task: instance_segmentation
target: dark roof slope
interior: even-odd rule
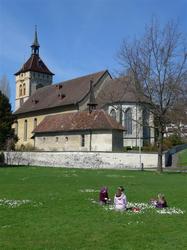
[[[89,113],[88,111],[76,112],[53,115],[45,117],[43,121],[34,129],[33,133],[57,132],[67,131],[71,131],[92,130],[125,130],[123,126],[117,122],[114,118],[110,117],[107,113],[102,110],[96,110]]]
[[[26,63],[24,63],[22,67],[19,71],[14,74],[16,75],[29,71],[37,72],[42,73],[48,74],[50,75],[54,75],[47,67],[41,59],[38,54],[32,54],[29,59],[28,59]]]
[[[144,96],[140,96],[140,94],[130,82],[127,77],[123,77],[123,78],[112,79],[107,81],[107,82],[98,95],[96,99],[96,101],[99,105],[99,107],[103,107],[103,105],[113,103],[129,102],[131,103],[144,102],[148,102],[148,101]]]
[[[89,92],[90,86],[90,81],[92,78],[94,86],[104,75],[107,71],[102,71],[100,72],[99,72],[84,76],[74,79],[62,82],[58,84],[50,85],[45,87],[39,88],[21,107],[13,114],[21,114],[51,108],[75,104],[82,100]]]

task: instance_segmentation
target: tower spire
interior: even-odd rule
[[[91,78],[90,83],[90,94],[89,103],[87,104],[89,108],[89,109],[90,114],[93,110],[96,110],[96,107],[97,105],[94,93],[93,85],[93,81]]]
[[[39,55],[39,48],[40,46],[38,40],[37,29],[37,25],[35,25],[35,32],[33,44],[31,45],[32,53],[32,54],[36,54]]]

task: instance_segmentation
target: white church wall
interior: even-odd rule
[[[124,131],[123,136],[124,141],[123,139],[124,146],[137,147],[141,146],[141,148],[144,144],[145,139],[143,135],[143,125],[142,127],[143,121],[143,108],[142,106],[135,103],[124,103],[122,104],[121,104],[109,106],[108,110],[108,114],[112,116],[125,127],[126,131]],[[149,124],[150,135],[149,142],[154,145],[155,140],[154,123],[153,119],[153,115],[149,112],[148,124]],[[132,113],[132,132],[128,134],[128,129],[126,128],[125,119],[125,112],[130,109]],[[115,113],[114,115],[114,111],[115,109]]]
[[[81,132],[83,133],[76,132],[60,134],[56,134],[36,135],[35,140],[35,147],[40,150],[47,151],[112,151],[112,133],[110,132],[105,132],[101,131],[103,132],[91,132],[93,133],[85,132]],[[84,140],[84,145],[82,144],[83,142],[82,140]]]
[[[107,132],[103,133],[102,134],[98,132],[94,132],[92,135],[92,139],[91,150],[94,151],[112,151],[112,134],[111,132]]]
[[[108,113],[111,114],[112,110],[115,110],[116,114],[116,120],[122,124],[125,128],[126,130],[125,121],[125,112],[129,109],[131,109],[132,113],[132,133],[128,133],[128,131],[124,131],[123,136],[123,138],[124,146],[128,146],[132,147],[139,146],[139,145],[143,146],[143,137],[142,139],[143,133],[143,129],[141,125],[140,124],[142,117],[142,109],[140,105],[128,103],[126,104],[109,106]],[[121,112],[120,110],[121,108]]]

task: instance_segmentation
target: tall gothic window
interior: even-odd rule
[[[28,130],[27,125],[27,120],[25,120],[24,123],[24,141],[27,141],[27,128]]]
[[[115,120],[116,118],[116,113],[115,109],[112,109],[110,112],[110,116],[114,118]]]
[[[132,134],[132,111],[129,107],[125,112],[124,123],[127,135],[128,134]]]

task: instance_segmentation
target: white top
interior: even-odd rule
[[[123,193],[122,192],[121,196],[117,197],[115,194],[114,201],[114,208],[118,210],[125,210],[126,209],[127,201],[126,195]]]

